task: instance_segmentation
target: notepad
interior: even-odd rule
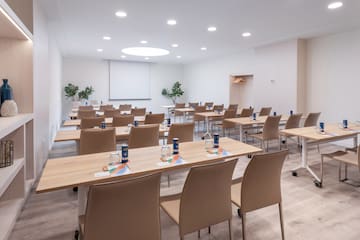
[[[186,163],[186,161],[179,155],[173,155],[170,157],[165,161],[162,160],[162,161],[156,164],[159,166],[163,166],[174,165],[178,165]]]
[[[208,152],[207,156],[210,157],[225,156],[231,155],[230,154],[230,153],[222,148],[212,148],[214,149],[207,150],[207,154]]]
[[[121,163],[112,165],[105,166],[104,165],[103,170],[102,172],[98,172],[93,175],[96,177],[100,177],[115,176],[119,176],[131,173],[131,171],[127,164],[125,163]]]

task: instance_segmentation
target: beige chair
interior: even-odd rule
[[[188,122],[190,123],[173,123],[170,127],[167,139],[167,143],[169,144],[171,143],[173,138],[179,138],[179,142],[189,142],[193,141],[194,135],[194,123],[192,122]]]
[[[198,105],[199,107],[199,103],[197,102],[189,102],[189,104],[188,104],[190,108],[191,108],[195,109]]]
[[[163,121],[164,123],[165,115],[164,113],[159,113],[161,114],[147,114],[145,115],[145,119],[144,124],[161,124]]]
[[[206,109],[212,109],[214,104],[213,102],[205,102],[204,107],[205,105]]]
[[[116,135],[115,128],[97,129],[93,128],[95,129],[85,129],[81,130],[80,137],[80,149],[79,153],[82,155],[83,154],[87,154],[103,152],[115,151],[116,149]]]
[[[319,112],[315,112],[317,113],[309,113],[306,119],[305,118],[304,127],[309,127],[318,125],[317,124],[317,122],[321,113]]]
[[[238,213],[242,218],[242,230],[243,240],[246,240],[246,214],[249,212],[276,204],[278,203],[280,219],[282,240],[284,240],[284,229],[282,207],[281,184],[280,185],[282,167],[287,154],[288,154],[287,150],[283,150],[283,151],[271,153],[254,155],[246,168],[242,179],[234,180],[231,190],[231,194],[232,202],[239,208]]]
[[[93,106],[91,105],[87,105],[89,106],[79,106],[78,109],[79,111],[86,110],[93,110]]]
[[[222,105],[214,105],[213,110],[215,112],[222,112],[224,109],[224,104],[220,104]]]
[[[104,112],[104,116],[107,118],[111,118],[117,116],[121,115],[120,114],[120,111],[117,109],[105,109]]]
[[[324,173],[323,169],[324,159],[325,157],[339,162],[339,166],[338,177],[340,182],[348,183],[349,184],[356,187],[360,187],[360,183],[356,183],[348,182],[348,165],[351,165],[357,167],[360,173],[360,144],[357,148],[357,151],[353,152],[353,148],[347,149],[345,150],[347,151],[338,151],[330,153],[322,154],[321,155],[321,162],[320,169],[321,173],[320,182],[314,182],[316,186],[321,187],[323,186],[323,177]],[[345,166],[345,176],[346,177],[342,178],[342,167],[343,163]]]
[[[222,122],[216,124],[215,126],[218,127],[222,128],[223,136],[225,136],[226,130],[234,129],[236,128],[236,124],[234,123],[228,122],[224,120],[231,118],[236,118],[236,111],[234,110],[226,110],[224,114],[224,116]],[[230,135],[230,132],[229,133]]]
[[[160,193],[160,174],[153,174],[122,181],[99,184],[90,186],[88,197],[87,206],[85,215],[79,218],[81,234],[81,240],[101,240],[99,239],[114,240],[122,239],[131,240],[161,240],[159,199]]]
[[[127,111],[131,112],[132,106],[131,104],[122,104],[120,106],[119,104],[119,109],[120,113],[122,111]]]
[[[131,110],[131,115],[138,116],[144,116],[146,113],[146,108],[134,108],[132,109]]]
[[[239,113],[239,117],[251,117],[253,113],[254,109],[252,108],[243,108],[240,114]]]
[[[298,113],[300,114],[294,114],[290,115],[286,123],[285,128],[286,129],[299,128],[300,126],[300,122],[302,115],[302,113]],[[284,140],[288,149],[287,140],[293,136],[293,135],[282,133],[280,133],[280,136],[285,138],[285,140]],[[299,140],[297,137],[297,142],[299,145]]]
[[[179,227],[179,231],[180,239],[184,239],[184,235],[206,228],[219,223],[224,221],[228,221],[230,239],[232,238],[231,227],[232,212],[231,203],[231,184],[233,171],[236,164],[237,160],[231,160],[224,162],[218,163],[195,167],[191,168],[185,183],[181,194],[174,195],[161,198],[160,206]]]
[[[114,109],[113,105],[109,104],[105,105],[101,105],[100,107],[100,111],[105,112],[105,110],[113,110]]]
[[[185,103],[176,103],[175,105],[175,109],[181,108],[185,108]],[[176,120],[176,117],[181,117],[185,115],[181,112],[175,111],[174,109],[174,116]]]
[[[226,109],[229,110],[235,110],[236,113],[238,109],[238,104],[229,104],[228,108]]]
[[[96,117],[96,111],[94,110],[79,110],[77,116],[78,119],[87,118],[94,117],[92,118]]]
[[[273,107],[265,107],[261,108],[261,109],[259,113],[259,116],[269,116],[271,112],[272,108]]]
[[[129,138],[128,143],[128,147],[131,148],[139,148],[144,147],[155,146],[159,145],[159,125],[157,124],[150,124],[148,125],[144,125],[136,127],[132,127],[131,129]]]
[[[121,115],[117,116],[114,116],[113,118],[112,125],[113,127],[124,126],[128,126],[129,124],[133,124],[134,120],[134,116],[132,115]]]
[[[250,136],[257,139],[261,141],[261,148],[267,151],[268,151],[268,142],[272,140],[278,140],[279,142],[279,149],[280,147],[280,146],[279,125],[281,117],[281,115],[277,115],[279,116],[268,116],[264,124],[263,131],[260,133],[248,135]],[[266,149],[265,146],[265,141],[266,143]]]
[[[198,128],[199,130],[199,125],[201,121],[204,122],[204,126],[205,124],[205,117],[196,115],[196,113],[206,112],[206,107],[204,106],[196,106],[195,108],[193,120],[195,122],[197,122]]]
[[[90,100],[90,105],[94,105],[92,106],[96,105],[99,105],[99,101],[97,100]]]
[[[82,118],[80,124],[80,129],[85,129],[97,127],[100,127],[102,122],[103,122],[106,120],[102,117],[92,117],[90,118]]]

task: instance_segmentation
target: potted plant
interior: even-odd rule
[[[70,100],[75,101],[75,97],[78,92],[79,88],[79,87],[71,83],[67,83],[69,84],[64,87],[65,95],[66,97],[72,99]]]
[[[171,89],[171,91],[167,89],[164,88],[162,91],[162,95],[171,99],[173,103],[173,104],[177,104],[176,103],[177,98],[182,96],[184,93],[184,92],[181,87],[181,83],[177,81],[178,82],[175,82]]]
[[[78,93],[78,96],[80,101],[83,100],[88,100],[90,95],[94,92],[94,89],[90,86],[91,87],[87,87],[83,90]]]

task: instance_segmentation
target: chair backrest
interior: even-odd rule
[[[302,113],[298,113],[300,114],[294,114],[290,115],[286,123],[285,128],[285,129],[298,128],[300,127],[300,122],[302,115]]]
[[[252,116],[254,109],[252,108],[243,108],[241,112],[239,117],[248,117]]]
[[[279,116],[268,116],[266,120],[265,121],[263,129],[263,133],[262,133],[264,141],[265,140],[278,139],[279,137],[279,124],[281,117],[281,115],[277,115]]]
[[[87,118],[85,117],[81,119],[80,124],[80,129],[85,129],[97,127],[100,127],[101,123],[106,120],[102,117],[93,117]]]
[[[114,109],[113,105],[109,104],[105,105],[101,105],[100,107],[100,111],[105,112],[105,110],[113,110]]]
[[[159,113],[161,114],[146,114],[144,124],[160,124],[164,121],[165,117],[165,114],[163,113]]]
[[[84,110],[93,110],[93,106],[91,105],[87,105],[89,106],[79,106],[78,109],[79,111]]]
[[[98,105],[99,103],[99,101],[97,100],[90,100],[90,104],[93,105]]]
[[[195,167],[191,168],[184,185],[180,203],[180,212],[179,219],[180,235],[182,236],[188,233],[193,232],[205,227],[210,226],[229,219],[232,217],[231,196],[231,184],[233,171],[237,161],[236,159],[228,161]]]
[[[135,116],[144,116],[146,113],[146,108],[134,108],[132,109],[131,110],[131,114]]]
[[[272,108],[273,107],[262,107],[259,113],[259,116],[269,116],[271,112]]]
[[[176,103],[175,106],[175,108],[185,108],[185,103]]]
[[[223,111],[224,109],[224,104],[220,104],[222,105],[214,105],[213,110],[216,111]]]
[[[197,102],[189,102],[189,106],[190,108],[194,108],[195,109],[198,105],[199,107],[199,103]]]
[[[128,143],[128,147],[131,148],[139,148],[144,147],[155,146],[159,145],[159,125],[157,124],[149,124],[147,125],[143,125],[136,127],[132,127],[131,129],[129,138]]]
[[[288,154],[288,150],[282,150],[284,151],[254,155],[245,170],[242,181],[241,190],[241,211],[245,213],[254,210],[275,204],[281,202],[281,188],[280,183],[282,167],[287,154]]]
[[[206,112],[206,107],[204,106],[196,106],[195,109],[195,113]],[[199,116],[195,114],[193,120],[196,121],[204,121],[205,119],[205,117],[201,116]]]
[[[113,118],[112,125],[113,127],[124,126],[128,126],[128,124],[133,124],[134,120],[134,116],[132,115],[117,115],[119,116],[114,116]]]
[[[96,111],[94,110],[79,110],[77,116],[78,119],[93,117],[96,117]]]
[[[225,111],[223,121],[223,126],[221,126],[225,129],[234,128],[236,127],[236,124],[234,123],[229,122],[225,121],[225,119],[234,118],[236,118],[236,110],[230,109],[229,111],[229,109]]]
[[[148,175],[123,181],[113,182],[95,185],[90,186],[84,224],[84,240],[100,240],[98,239],[115,240],[119,239],[136,240],[142,239],[151,240],[161,240],[159,201],[160,191],[160,180],[161,174],[156,174]]]
[[[119,111],[131,111],[132,105],[130,104],[123,104],[119,105]]]
[[[205,102],[205,104],[204,104],[206,108],[212,108],[214,104],[213,102]]]
[[[98,129],[92,128],[94,129],[85,129],[81,130],[80,139],[80,149],[79,153],[82,154],[87,154],[103,152],[114,151],[116,150],[116,135],[115,128]]]
[[[238,109],[238,104],[229,104],[228,109],[229,110],[233,110],[237,111]]]
[[[179,142],[189,142],[193,141],[194,133],[194,128],[195,124],[193,122],[190,122],[186,123],[173,123],[170,128],[169,131],[167,141],[168,144],[171,143],[173,138],[179,138]]]
[[[104,112],[104,116],[108,118],[115,117],[113,116],[118,116],[120,115],[120,111],[117,109],[105,109]]]
[[[317,113],[309,113],[306,119],[305,118],[304,127],[316,126],[317,124],[317,122],[321,113],[319,112],[315,112]]]

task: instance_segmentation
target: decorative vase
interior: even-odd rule
[[[18,114],[18,108],[16,102],[13,100],[6,100],[1,106],[1,116],[4,117],[9,117],[14,116]]]
[[[0,95],[1,95],[1,99],[0,103],[3,104],[5,100],[12,100],[13,98],[13,94],[12,89],[8,83],[8,79],[3,79],[3,84],[0,89],[1,94]]]

